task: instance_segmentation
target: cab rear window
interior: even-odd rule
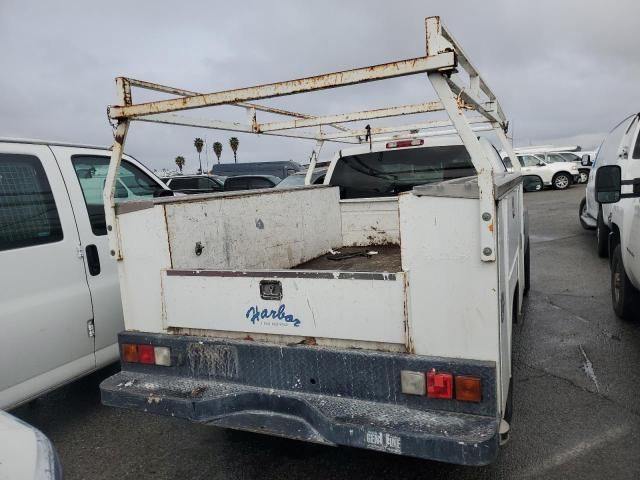
[[[475,175],[476,172],[466,148],[460,145],[425,148],[411,148],[367,153],[342,157],[336,164],[330,183],[332,185],[340,187],[342,199],[394,196],[402,192],[411,190],[415,186]]]

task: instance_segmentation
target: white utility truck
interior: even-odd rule
[[[580,214],[583,225],[589,227],[582,218],[590,213],[591,225],[596,226],[599,254],[610,257],[611,277],[611,294],[613,309],[618,317],[628,320],[640,320],[640,113],[627,118],[616,127],[612,131],[604,141],[597,155],[595,179],[590,178],[585,200],[581,203]]]
[[[507,171],[495,148],[476,133],[487,130],[518,165],[505,134],[507,123],[497,99],[437,16],[426,18],[426,56],[250,88],[203,94],[126,78],[117,78],[121,104],[109,107],[111,118],[117,121],[105,200],[111,255],[118,262],[126,329],[119,337],[122,371],[101,383],[102,401],[108,405],[173,416],[215,426],[255,431],[332,445],[346,445],[463,464],[483,465],[495,459],[501,440],[508,438],[512,385],[511,328],[521,311],[525,284],[525,240],[521,173]],[[135,120],[317,140],[308,174],[311,179],[320,146],[330,141],[353,146],[335,154],[322,185],[197,195],[115,205],[113,187],[129,126]],[[438,101],[333,115],[312,116],[252,103],[258,100],[393,78],[421,73],[436,91]],[[182,116],[177,111],[230,104],[249,110],[247,125]],[[449,117],[398,126],[351,128],[346,123],[441,111]],[[137,105],[132,100],[132,86],[179,96]],[[294,120],[257,122],[256,112],[289,116]]]
[[[0,309],[0,324],[3,332],[0,338],[0,408],[9,409],[43,394],[50,390],[118,360],[117,334],[124,328],[116,264],[110,260],[103,201],[103,193],[111,152],[103,147],[24,139],[0,139]],[[118,179],[115,202],[119,203],[171,194],[170,190],[146,168],[131,157],[125,156]]]

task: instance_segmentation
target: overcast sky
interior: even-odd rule
[[[295,78],[424,55],[424,16],[440,15],[495,92],[514,128],[516,146],[555,143],[594,147],[614,124],[629,113],[640,111],[640,58],[636,40],[640,23],[640,1],[616,0],[611,2],[486,0],[482,1],[276,1],[116,1],[0,0],[0,136],[39,138],[106,145],[111,143],[111,130],[107,122],[106,106],[115,103],[115,76],[126,76],[202,92],[211,92]],[[262,102],[315,114],[337,113],[436,99],[423,75]],[[233,161],[226,132],[134,123],[125,149],[152,168],[173,168],[176,155],[184,155],[188,172],[198,167],[193,138],[199,135],[208,143],[203,163],[215,160],[210,147],[215,140],[223,143],[223,162]],[[293,160],[306,163],[314,142],[236,134],[240,140],[238,161]],[[200,117],[244,120],[243,109],[224,107],[197,112]],[[134,102],[150,98],[134,90]],[[371,122],[374,127],[390,122],[382,119]],[[326,146],[323,155],[329,155],[333,147]],[[261,121],[277,119],[265,115]]]

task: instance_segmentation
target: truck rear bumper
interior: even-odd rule
[[[101,386],[103,404],[178,417],[205,424],[265,433],[332,445],[345,445],[460,464],[478,465],[490,463],[496,457],[499,441],[496,390],[496,369],[495,362],[436,357],[358,349],[342,349],[310,344],[279,344],[254,341],[127,331],[119,335],[119,344],[148,345],[170,349],[170,366],[122,361],[122,372],[104,381]],[[434,371],[481,378],[482,393],[480,402],[469,402],[403,393],[401,385],[402,371],[426,372]]]
[[[204,424],[269,434],[330,445],[343,445],[466,465],[483,465],[495,460],[499,444],[498,421],[493,417],[429,410],[420,410],[403,406],[333,396],[302,393],[241,385],[225,381],[184,379],[172,376],[127,371],[116,374],[101,384],[102,402],[107,405],[178,417]]]

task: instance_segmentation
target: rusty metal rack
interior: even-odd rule
[[[111,254],[118,261],[121,257],[114,197],[117,172],[120,164],[129,127],[132,121],[137,121],[315,140],[316,145],[311,157],[310,172],[314,167],[319,151],[325,141],[349,144],[358,144],[368,141],[366,135],[377,136],[404,132],[408,133],[450,127],[449,134],[454,133],[459,136],[469,153],[477,172],[480,198],[479,220],[481,228],[480,256],[483,261],[495,261],[496,239],[492,228],[488,228],[482,217],[487,211],[495,218],[495,202],[493,169],[492,164],[480,144],[474,130],[481,129],[494,131],[507,154],[514,159],[513,150],[505,135],[508,123],[496,97],[456,41],[437,16],[425,18],[426,40],[426,56],[269,84],[211,93],[200,93],[124,77],[116,78],[119,104],[110,106],[108,112],[110,119],[116,121],[111,160],[104,190],[105,209]],[[435,101],[339,114],[315,116],[266,106],[253,101],[323,90],[417,74],[426,74],[440,101]],[[435,120],[404,125],[363,129],[345,128],[344,123],[381,118],[430,113],[445,111],[450,120]],[[249,116],[246,124],[188,117],[176,113],[180,111],[226,105],[244,108]],[[133,104],[132,93],[133,87],[173,95],[177,98]],[[258,122],[258,111],[290,118],[275,122]],[[312,132],[299,129],[318,127]],[[322,126],[332,127],[330,131],[322,131]],[[519,170],[518,162],[512,162],[515,170]],[[467,116],[468,111],[475,111],[475,116]]]

